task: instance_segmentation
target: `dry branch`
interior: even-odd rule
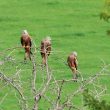
[[[11,79],[6,76],[2,73],[0,73],[0,78],[5,82],[12,86],[18,93],[19,94],[22,101],[22,107],[23,105],[22,110],[27,110],[28,108],[25,97],[23,93],[18,86],[13,80],[14,79]]]
[[[32,57],[32,63],[33,67],[32,72],[32,88],[33,94],[36,94],[36,79],[37,69],[35,59],[34,54]]]

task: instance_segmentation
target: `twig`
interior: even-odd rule
[[[32,72],[32,90],[35,95],[36,93],[36,83],[35,85],[36,81],[36,75],[37,73],[35,60],[34,55],[32,57],[32,63],[33,67]]]
[[[8,93],[7,92],[0,102],[0,106],[2,104],[6,97],[7,97]]]

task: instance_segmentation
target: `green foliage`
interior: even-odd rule
[[[108,21],[110,17],[110,15],[106,12],[101,12],[100,15],[100,19],[103,19],[108,22]]]
[[[89,93],[88,89],[84,90],[83,94],[85,105],[86,107],[87,105],[89,109],[94,110],[110,110],[110,103],[108,104],[106,100],[102,100],[102,101],[97,100],[94,96]]]
[[[110,0],[106,0],[104,6],[103,10],[100,14],[100,19],[103,19],[108,22],[108,21],[110,17]]]

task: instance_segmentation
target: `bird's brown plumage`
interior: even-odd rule
[[[32,44],[30,35],[28,34],[26,30],[24,31],[23,32],[21,36],[21,44],[22,46],[25,50],[25,59],[24,57],[25,61],[28,57],[31,61],[31,53],[32,55],[31,48]]]
[[[78,65],[77,62],[77,56],[73,53],[72,53],[68,56],[67,61],[68,65],[72,71],[73,73],[74,78],[76,78],[77,72],[76,73]]]
[[[46,65],[46,61],[48,56],[50,55],[51,49],[51,41],[50,40],[46,38],[47,39],[42,40],[41,43],[41,50],[42,62],[45,66]]]

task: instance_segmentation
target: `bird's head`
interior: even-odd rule
[[[78,52],[74,51],[71,53],[76,57],[77,57],[77,53]]]
[[[47,40],[51,41],[51,37],[50,36],[46,36],[46,40]]]
[[[27,30],[23,30],[22,33],[23,34],[28,35],[28,34]]]

